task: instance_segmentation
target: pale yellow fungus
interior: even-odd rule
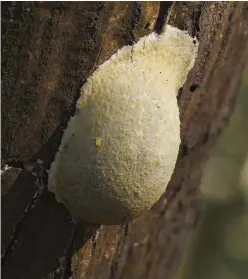
[[[126,46],[122,48],[92,74],[82,88],[80,97],[77,103],[77,113],[70,121],[62,139],[61,145],[49,172],[49,188],[54,193],[58,201],[64,203],[75,218],[93,223],[116,224],[135,218],[150,208],[160,197],[164,192],[174,170],[180,143],[180,129],[179,110],[176,97],[178,90],[183,84],[190,69],[192,68],[197,51],[197,43],[185,32],[168,25],[162,35],[154,33],[142,38],[134,46]]]

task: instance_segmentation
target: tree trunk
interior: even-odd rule
[[[13,168],[4,172],[2,176],[2,270],[4,278],[30,279],[53,278],[92,278],[107,279],[172,278],[180,261],[188,233],[195,226],[195,219],[199,210],[198,193],[202,171],[210,149],[231,115],[239,82],[248,53],[248,4],[244,2],[176,2],[168,19],[170,24],[185,30],[199,39],[199,50],[196,62],[179,94],[182,142],[176,168],[166,192],[157,204],[143,216],[124,226],[100,226],[83,223],[74,226],[66,209],[55,201],[53,194],[47,191],[40,192],[35,185],[37,178],[26,170],[28,161],[42,160],[44,168],[49,168],[59,145],[62,134],[68,120],[73,114],[76,101],[83,83],[96,67],[104,62],[123,45],[131,44],[139,38],[161,28],[171,3],[155,2],[4,2],[2,6],[2,165],[7,164]]]

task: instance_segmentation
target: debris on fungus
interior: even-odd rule
[[[92,223],[113,224],[119,224],[137,217],[154,205],[164,192],[174,170],[180,143],[180,129],[179,110],[176,97],[178,89],[183,85],[189,71],[193,66],[197,51],[198,43],[185,32],[171,26],[167,25],[163,34],[153,33],[140,39],[134,46],[125,46],[99,67],[88,79],[81,89],[81,96],[77,103],[77,110],[75,116],[71,118],[62,139],[61,145],[49,172],[49,189],[55,193],[57,201],[64,203],[75,219],[87,221]]]

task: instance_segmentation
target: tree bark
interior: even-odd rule
[[[2,163],[21,169],[21,171],[14,169],[12,180],[4,178],[7,173],[2,175],[2,185],[4,192],[2,199],[2,261],[4,278],[70,278],[112,278],[172,278],[182,256],[185,240],[190,230],[195,224],[195,219],[199,210],[198,197],[201,175],[208,153],[222,129],[228,122],[235,100],[236,92],[248,53],[248,3],[241,2],[175,2],[168,23],[186,31],[199,39],[199,50],[196,62],[178,96],[181,121],[181,136],[182,142],[176,168],[166,192],[157,204],[143,216],[124,226],[101,226],[82,223],[74,226],[68,213],[62,205],[56,203],[53,195],[47,191],[39,192],[35,186],[37,178],[24,168],[27,161],[42,160],[44,168],[49,168],[59,145],[62,134],[68,120],[73,114],[76,101],[83,83],[96,67],[104,62],[123,45],[131,44],[154,29],[158,31],[164,21],[170,4],[160,2],[4,2],[2,6]],[[42,177],[45,183],[46,177]]]

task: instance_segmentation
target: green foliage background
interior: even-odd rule
[[[197,228],[192,233],[189,238],[187,249],[184,256],[183,262],[175,279],[248,279],[248,63],[247,65],[240,86],[234,112],[232,116],[229,124],[222,134],[213,150],[210,158],[206,166],[201,186],[201,192],[203,207],[203,211]]]

